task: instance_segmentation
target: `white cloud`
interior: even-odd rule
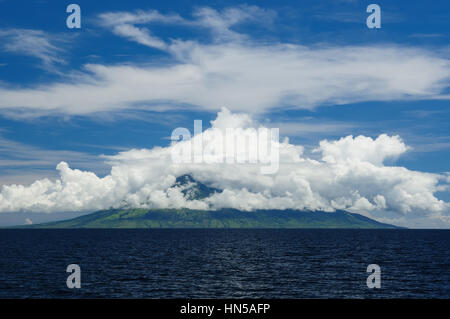
[[[135,24],[140,24],[153,22],[164,23],[181,23],[185,20],[177,15],[164,16],[156,11],[152,10],[147,12],[141,11],[134,13],[122,12],[108,13],[104,13],[99,16],[100,20],[100,24],[104,27],[111,29],[114,34],[124,37],[141,44],[163,50],[167,48],[166,44],[163,40],[151,35],[151,33],[148,29],[136,27]]]
[[[194,21],[193,20],[192,25],[205,28],[211,31],[215,42],[234,41],[248,40],[247,36],[232,30],[232,28],[246,22],[258,22],[264,25],[271,25],[276,15],[275,11],[269,10],[265,10],[255,6],[242,5],[238,7],[233,7],[224,9],[220,12],[214,9],[206,7],[200,8],[193,15],[198,19]]]
[[[391,157],[395,158],[408,150],[408,148],[402,141],[399,136],[390,137],[385,134],[381,134],[378,138],[374,140],[370,137],[360,136],[353,138],[353,136],[348,136],[337,141],[330,142],[326,140],[320,142],[320,146],[316,151],[322,152],[324,161],[330,163],[359,162],[367,162],[378,166],[382,165],[385,159]]]
[[[273,10],[265,10],[255,6],[242,5],[237,7],[226,8],[220,11],[207,7],[198,8],[194,13],[195,20],[189,20],[182,17],[177,14],[170,14],[164,15],[155,10],[128,12],[111,12],[100,14],[99,17],[101,26],[112,29],[112,32],[117,35],[147,46],[163,50],[167,49],[170,47],[155,36],[151,36],[148,28],[135,26],[138,25],[159,24],[180,25],[196,28],[203,28],[208,30],[212,33],[214,42],[234,41],[247,39],[246,36],[232,30],[232,27],[247,22],[260,22],[266,24],[271,24],[276,14]]]
[[[286,140],[280,143],[280,169],[275,175],[261,175],[259,164],[176,164],[171,161],[172,148],[181,147],[185,142],[179,142],[167,147],[156,147],[152,149],[131,149],[106,158],[112,167],[110,174],[101,178],[91,172],[73,169],[63,161],[57,167],[60,177],[55,181],[44,179],[36,181],[30,186],[12,185],[3,187],[0,193],[0,211],[33,211],[37,212],[80,211],[90,211],[126,205],[134,207],[215,209],[229,207],[246,210],[261,209],[303,209],[333,211],[337,209],[345,209],[385,220],[394,218],[404,225],[414,224],[416,219],[442,221],[441,227],[450,227],[448,220],[448,203],[438,199],[434,194],[442,184],[448,182],[448,176],[408,170],[404,167],[388,166],[384,163],[385,159],[402,155],[408,148],[398,136],[381,135],[375,139],[362,136],[354,137],[348,136],[336,141],[322,141],[317,149],[322,159],[316,160],[304,156],[302,146],[291,144]],[[173,187],[176,177],[187,173],[192,174],[196,180],[224,190],[206,199],[189,201],[184,197],[179,187]],[[248,126],[254,124],[247,114],[231,114],[226,110],[222,110],[210,128],[194,138],[215,142],[216,130],[222,130],[226,127],[239,127],[244,134]]]
[[[307,117],[297,119],[294,123],[291,119],[284,119],[281,121],[273,121],[268,124],[268,126],[273,127],[279,127],[281,135],[292,136],[312,136],[329,135],[331,134],[342,135],[342,133],[348,133],[362,126],[362,123],[348,122],[341,122],[337,121],[325,120],[316,119]]]
[[[100,15],[100,24],[120,36],[149,47],[163,50],[171,58],[170,63],[162,63],[150,58],[147,65],[134,65],[130,62],[124,65],[112,65],[90,64],[84,66],[84,70],[59,82],[25,88],[1,88],[0,112],[11,114],[15,112],[32,116],[53,113],[89,115],[94,113],[139,108],[155,109],[192,108],[215,111],[224,106],[232,110],[250,113],[263,113],[274,108],[312,108],[322,105],[343,104],[364,101],[377,101],[449,98],[442,93],[447,89],[450,75],[450,63],[447,58],[424,49],[386,44],[382,46],[311,46],[274,42],[259,42],[245,34],[239,33],[236,27],[245,22],[268,20],[273,14],[254,7],[247,11],[236,7],[219,12],[209,8],[202,8],[195,12],[192,21],[174,14],[164,15],[156,11],[107,13]],[[161,39],[151,32],[152,23],[182,25],[186,27],[205,28],[211,32],[212,40],[208,43],[202,43],[189,39]]]
[[[5,138],[0,133],[0,185],[15,183],[29,184],[39,178],[47,177],[51,178],[58,177],[54,170],[55,165],[65,159],[70,159],[71,163],[78,167],[93,170],[98,173],[106,173],[110,167],[98,161],[98,157],[92,154],[82,152],[63,150],[50,150],[37,147],[10,140]]]
[[[48,33],[40,30],[22,29],[0,29],[0,38],[2,41],[2,48],[6,51],[34,57],[41,61],[41,67],[52,72],[57,72],[56,65],[65,63],[64,59],[59,56],[65,51],[55,44]],[[60,42],[60,39],[55,42]]]

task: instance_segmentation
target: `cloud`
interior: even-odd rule
[[[244,23],[264,21],[264,17],[273,17],[273,13],[254,7],[246,11],[239,7],[219,11],[209,8],[201,8],[194,12],[193,19],[187,19],[175,14],[164,15],[156,11],[105,13],[100,16],[100,25],[111,30],[115,34],[150,48],[162,50],[166,55],[162,64],[154,57],[149,58],[149,64],[134,64],[130,61],[123,65],[86,64],[81,71],[75,70],[77,75],[64,78],[57,82],[23,88],[1,88],[0,112],[12,116],[17,115],[34,117],[48,114],[91,115],[100,112],[115,112],[134,109],[163,110],[184,108],[215,111],[224,106],[232,110],[250,113],[264,113],[274,109],[287,108],[312,109],[318,106],[345,104],[366,101],[381,101],[423,99],[449,99],[444,93],[450,76],[450,61],[445,57],[425,49],[387,44],[383,45],[333,46],[322,45],[310,46],[270,41],[259,41],[242,32],[239,26]],[[201,42],[192,39],[162,39],[152,33],[151,26],[155,23],[201,29],[211,31],[211,41]]]
[[[445,34],[433,33],[413,33],[415,34],[411,34],[410,37],[419,38],[437,38],[446,37],[446,35]]]
[[[49,177],[53,178],[58,176],[54,170],[55,165],[65,159],[70,159],[72,163],[78,167],[93,170],[98,173],[106,173],[108,168],[105,164],[98,161],[98,157],[92,154],[81,152],[65,150],[48,150],[14,141],[5,138],[0,135],[0,186],[12,183],[18,183],[29,184],[39,178]]]
[[[112,29],[113,33],[119,36],[128,38],[131,40],[146,46],[163,50],[167,48],[166,44],[163,40],[151,35],[151,33],[148,29],[136,27],[135,24],[144,24],[152,22],[163,23],[173,23],[177,24],[185,22],[179,15],[171,15],[165,16],[154,10],[149,11],[138,11],[134,13],[124,12],[112,12],[100,14],[100,23],[103,27]]]
[[[332,163],[341,163],[358,161],[363,162],[367,162],[379,166],[383,164],[384,160],[390,157],[394,158],[406,152],[408,148],[402,141],[399,136],[394,136],[390,137],[384,133],[374,140],[371,137],[359,136],[355,138],[352,136],[348,136],[337,141],[330,142],[326,140],[320,142],[320,147],[316,151],[321,152],[325,162]]]
[[[273,127],[279,127],[281,135],[292,136],[310,137],[312,136],[316,137],[322,135],[339,134],[351,132],[353,130],[362,126],[360,123],[346,122],[333,121],[327,120],[315,119],[311,117],[307,117],[305,118],[300,118],[295,122],[293,122],[289,119],[281,119],[284,121],[271,121],[268,126]]]
[[[160,24],[185,26],[195,28],[201,28],[209,30],[213,36],[213,41],[218,42],[244,40],[248,37],[232,30],[232,27],[239,25],[246,22],[260,22],[266,24],[271,24],[276,15],[275,11],[262,9],[256,6],[241,5],[236,7],[226,8],[220,11],[207,7],[198,8],[194,13],[194,20],[189,20],[182,17],[177,14],[170,14],[164,15],[155,10],[128,12],[111,12],[100,14],[99,17],[101,26],[112,29],[112,32],[117,35],[147,46],[163,50],[168,50],[170,46],[162,40],[152,35],[148,28],[142,27],[136,25]]]
[[[242,5],[237,7],[226,8],[221,11],[206,7],[200,8],[193,15],[198,19],[191,24],[210,30],[212,32],[215,42],[247,40],[247,36],[232,30],[232,28],[246,22],[260,23],[261,24],[270,25],[276,17],[276,12],[272,10],[265,10],[255,6]]]
[[[66,63],[64,59],[59,56],[65,51],[54,42],[61,42],[61,39],[54,38],[53,40],[49,34],[41,30],[21,29],[0,29],[0,38],[3,42],[2,47],[4,51],[35,57],[41,61],[41,67],[46,70],[52,72],[57,72],[57,65]]]
[[[54,181],[41,179],[28,186],[16,185],[3,186],[0,195],[0,211],[30,211],[34,212],[87,211],[126,206],[130,207],[216,209],[230,207],[244,210],[263,209],[300,209],[333,211],[337,209],[345,209],[385,220],[399,220],[401,224],[406,225],[417,218],[424,220],[442,220],[441,227],[450,227],[447,221],[449,204],[437,198],[434,194],[448,182],[448,176],[414,171],[401,167],[385,165],[386,160],[403,154],[409,149],[399,137],[382,134],[375,139],[363,136],[349,136],[333,141],[322,140],[316,150],[322,156],[317,160],[306,157],[302,146],[289,143],[287,139],[277,144],[280,155],[279,171],[272,175],[260,175],[260,164],[192,163],[179,164],[172,162],[171,152],[201,138],[207,144],[216,145],[224,141],[217,139],[217,132],[233,126],[242,134],[248,133],[249,125],[260,127],[248,114],[236,114],[223,109],[209,129],[193,137],[191,141],[181,141],[166,147],[157,147],[150,149],[132,149],[105,158],[111,166],[111,172],[102,178],[92,172],[73,169],[65,162],[58,163],[59,178]],[[185,198],[180,187],[174,185],[176,177],[184,174],[192,174],[195,179],[223,191],[203,200],[189,200]],[[213,150],[205,147],[205,155],[215,156]]]

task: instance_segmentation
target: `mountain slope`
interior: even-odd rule
[[[183,209],[113,209],[100,211],[68,220],[30,226],[26,228],[372,228],[398,228],[395,226],[381,223],[361,215],[342,211],[331,213],[317,211],[279,210],[260,210],[248,212],[231,209],[225,209],[214,211],[207,211]]]
[[[176,178],[176,182],[173,186],[181,188],[183,194],[187,200],[200,200],[209,197],[215,193],[219,193],[223,191],[216,188],[210,187],[196,180],[190,174],[186,174]]]

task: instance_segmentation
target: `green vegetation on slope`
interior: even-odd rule
[[[214,211],[209,211],[182,209],[113,209],[96,212],[69,220],[29,226],[31,228],[398,228],[391,225],[380,223],[364,216],[343,211],[338,211],[331,213],[317,211],[279,210],[260,210],[248,212],[231,209],[225,209]]]

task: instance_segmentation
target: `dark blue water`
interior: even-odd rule
[[[450,298],[450,231],[440,230],[0,230],[0,298],[38,298],[42,297],[73,298],[102,298],[106,297],[137,298],[331,298]],[[82,288],[73,290],[66,288],[66,266],[73,263],[80,264]],[[381,289],[368,289],[366,285],[366,269],[368,264],[378,264],[381,268]]]

